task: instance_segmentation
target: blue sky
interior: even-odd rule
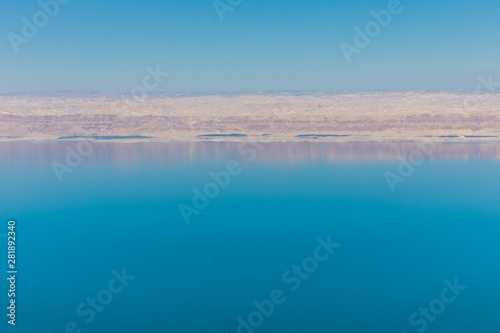
[[[492,74],[500,80],[500,19],[500,2],[496,0],[401,0],[402,12],[392,15],[391,23],[372,38],[370,44],[351,57],[352,62],[348,63],[339,46],[343,42],[354,45],[354,26],[364,29],[366,24],[374,19],[369,12],[387,9],[389,0],[336,1],[332,0],[245,0],[224,14],[224,21],[220,20],[212,0],[74,0],[60,6],[58,13],[49,19],[27,43],[19,45],[16,54],[8,37],[10,32],[22,37],[23,16],[31,22],[34,14],[42,9],[36,0],[4,0],[0,5],[0,92],[50,90],[83,90],[128,92],[147,75],[146,67],[159,65],[162,71],[171,73],[156,89],[163,91],[244,91],[267,90],[312,90],[333,91],[356,90],[416,90],[471,89],[476,88],[478,75]],[[228,4],[232,0],[220,0]]]

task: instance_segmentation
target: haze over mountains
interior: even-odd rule
[[[223,140],[230,141],[249,140],[257,137],[263,141],[405,141],[426,140],[431,137],[438,141],[498,141],[500,130],[499,120],[500,94],[496,94],[459,91],[438,92],[349,92],[336,94],[313,92],[210,93],[156,93],[143,96],[89,92],[44,92],[5,94],[0,95],[0,136],[5,140],[43,140],[90,137],[94,139],[166,141]]]

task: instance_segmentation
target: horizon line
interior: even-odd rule
[[[365,90],[353,90],[347,89],[345,90],[211,90],[194,90],[154,91],[142,93],[140,95],[171,94],[189,94],[212,95],[237,94],[284,94],[288,93],[327,94],[362,93],[407,93],[411,92],[424,93],[455,92],[474,92],[476,89],[444,89],[426,90],[422,89],[394,90],[381,89]],[[120,94],[127,95],[132,93],[129,91],[106,91],[84,90],[29,90],[26,91],[0,92],[0,96],[36,94],[69,94],[73,93],[82,94],[92,94],[111,95]]]

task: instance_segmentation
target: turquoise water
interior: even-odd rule
[[[500,328],[500,266],[497,259],[500,252],[500,166],[496,146],[443,146],[391,192],[383,173],[396,172],[401,160],[415,148],[410,145],[274,144],[262,148],[251,161],[237,149],[237,143],[155,144],[101,143],[59,182],[51,164],[56,161],[63,163],[69,146],[76,149],[76,142],[1,144],[0,234],[7,232],[7,220],[17,220],[17,326],[7,325],[6,310],[2,310],[2,332],[11,332],[93,332],[395,332],[497,332]],[[236,161],[239,170],[204,209],[193,206],[194,190],[213,182],[210,175],[227,169],[229,161]],[[178,207],[183,204],[196,210],[187,224]],[[9,303],[3,290],[4,306]],[[450,284],[460,285],[453,292]]]

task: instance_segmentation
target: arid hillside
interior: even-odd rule
[[[144,98],[136,98],[114,94],[82,93],[55,93],[0,95],[0,135],[3,140],[13,140],[76,139],[80,137],[92,137],[96,139],[166,141],[218,140],[235,141],[256,137],[266,141],[395,141],[422,140],[432,137],[439,141],[498,141],[500,130],[500,94],[480,94],[460,92],[372,92],[374,93],[314,94],[285,93],[269,94],[154,94]]]

